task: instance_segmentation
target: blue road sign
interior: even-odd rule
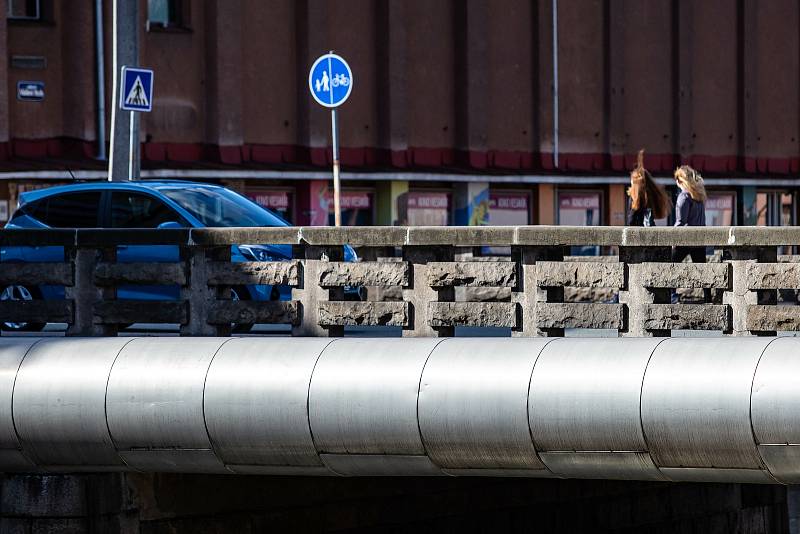
[[[152,107],[153,85],[153,71],[148,69],[144,69],[122,66],[120,108],[124,110],[146,112],[151,111]]]
[[[345,102],[351,93],[353,85],[352,71],[346,61],[341,57],[330,52],[318,58],[314,63],[309,72],[309,88],[312,95],[317,102],[323,106],[330,108],[334,108]]]
[[[21,101],[40,101],[44,100],[45,92],[45,86],[44,82],[38,81],[19,81],[17,84],[17,99]]]

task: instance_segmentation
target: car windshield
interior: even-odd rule
[[[281,227],[290,225],[285,220],[242,196],[224,188],[214,189],[187,186],[179,188],[164,188],[159,191],[185,209],[207,227]]]

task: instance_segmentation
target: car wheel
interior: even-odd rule
[[[246,288],[242,287],[231,287],[231,300],[235,301],[246,300],[250,300],[250,295]],[[254,325],[254,324],[241,323],[243,324],[232,324],[232,333],[247,333],[251,331]]]
[[[30,287],[22,285],[7,285],[0,293],[0,301],[22,301],[41,300],[41,295],[36,287]],[[20,332],[26,331],[31,332],[41,331],[46,325],[46,323],[12,322],[0,323],[0,327],[3,331]]]

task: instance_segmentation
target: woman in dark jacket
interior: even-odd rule
[[[674,173],[676,184],[680,189],[676,205],[676,217],[675,226],[705,226],[705,212],[704,203],[706,199],[706,192],[702,176],[690,166],[680,166]],[[676,247],[673,253],[673,261],[681,262],[687,255],[691,256],[692,261],[696,263],[705,263],[705,247]]]
[[[706,226],[704,203],[706,199],[706,193],[703,178],[693,167],[683,165],[674,172],[676,183],[680,190],[676,204],[676,227],[687,226]],[[677,247],[673,249],[673,262],[682,262],[689,255],[693,263],[706,263],[706,251],[704,247]],[[711,302],[711,289],[703,288],[705,302]],[[677,294],[673,291],[672,297],[673,303],[677,302]]]
[[[631,185],[627,192],[629,199],[627,226],[655,226],[655,219],[659,219],[667,216],[671,209],[671,201],[663,187],[656,183],[652,176],[643,166],[643,150],[639,150],[637,161],[637,165],[630,174]]]

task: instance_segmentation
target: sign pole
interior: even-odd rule
[[[132,182],[135,178],[134,176],[135,160],[135,156],[134,152],[135,148],[134,138],[135,134],[135,114],[134,110],[129,112],[130,116],[129,141],[129,148],[128,175],[128,180]]]
[[[331,109],[332,129],[333,174],[334,194],[334,204],[335,226],[341,226],[340,191],[340,179],[339,175],[340,169],[339,153],[338,134],[337,110],[335,107]]]

